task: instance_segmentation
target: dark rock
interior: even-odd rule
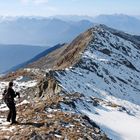
[[[99,127],[95,124],[97,123],[95,123],[91,120],[90,119],[88,116],[84,115],[82,118],[88,122],[90,124],[91,124],[92,127],[95,127],[99,129]]]
[[[41,136],[39,135],[37,135],[33,137],[32,136],[31,140],[43,140]]]
[[[98,50],[101,52],[109,56],[111,55],[111,51],[105,48],[106,49]]]

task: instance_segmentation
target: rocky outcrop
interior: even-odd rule
[[[53,76],[51,71],[47,73],[46,72],[46,77],[41,80],[40,81],[38,84],[37,93],[38,95],[36,96],[41,97],[47,97],[51,98],[56,95],[61,91],[61,88],[58,84],[56,80]]]
[[[65,93],[62,87],[61,87],[53,76],[54,72],[51,72],[47,73],[45,78],[41,80],[40,81],[37,86],[26,90],[27,94],[26,96],[22,97],[23,102],[25,100],[24,99],[28,100],[28,102],[17,104],[17,118],[18,124],[13,126],[1,124],[0,131],[0,139],[5,139],[16,140],[14,139],[23,140],[37,140],[49,140],[53,139],[57,140],[62,140],[66,139],[71,140],[84,139],[93,140],[91,139],[98,140],[108,140],[107,136],[103,133],[97,125],[92,121],[90,119],[88,116],[80,114],[81,113],[76,113],[76,109],[74,105],[76,101],[80,100],[80,98],[84,97],[79,93]],[[7,113],[7,111],[0,111],[0,115],[4,117]],[[70,109],[66,111],[65,109],[65,105],[68,105]],[[73,110],[73,112],[70,111]],[[29,98],[26,97],[31,97]]]

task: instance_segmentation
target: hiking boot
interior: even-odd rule
[[[18,122],[16,121],[13,122],[9,125],[18,124]]]
[[[10,122],[9,118],[8,120],[7,118],[7,122]]]

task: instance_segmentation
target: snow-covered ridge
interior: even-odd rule
[[[140,135],[137,131],[133,131],[136,127],[139,128],[140,124],[140,78],[140,51],[138,48],[137,44],[132,43],[132,42],[115,35],[105,28],[101,26],[97,26],[92,29],[92,39],[89,43],[79,62],[72,68],[61,71],[56,72],[55,76],[65,90],[70,93],[77,92],[82,93],[84,96],[83,101],[79,101],[76,105],[78,110],[82,113],[86,114],[100,125],[103,130],[114,140],[120,139],[133,140],[133,139],[140,140]],[[125,110],[122,111],[115,109],[106,105],[102,105],[95,107],[91,104],[92,100],[90,99],[94,97],[120,106]],[[128,121],[131,128],[131,130],[128,126]]]
[[[88,46],[83,54],[83,55],[79,62],[72,68],[63,72],[65,76],[61,76],[61,73],[58,72],[59,81],[64,84],[67,84],[66,88],[70,90],[70,92],[80,90],[79,92],[83,92],[83,94],[86,90],[79,88],[77,88],[79,84],[82,85],[84,80],[84,86],[88,87],[92,84],[100,89],[104,90],[110,95],[124,99],[140,105],[139,99],[138,98],[140,95],[140,85],[139,80],[140,82],[140,75],[139,77],[140,71],[140,50],[136,49],[134,44],[121,38],[120,38],[101,28],[96,27],[93,31],[93,39]],[[73,80],[77,81],[74,83],[69,83]],[[74,75],[73,79],[72,75]],[[65,83],[62,82],[65,81]]]

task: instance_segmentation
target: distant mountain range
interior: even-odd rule
[[[44,17],[0,17],[0,43],[3,44],[19,44],[40,45],[44,45],[53,46],[57,44],[66,42],[70,42],[79,34],[83,32],[95,24],[104,24],[110,27],[111,27],[133,34],[140,35],[140,20],[139,16],[134,16],[120,15],[114,14],[116,15],[101,15],[96,17],[82,16],[70,15],[72,16],[59,16],[59,15],[51,17],[46,18]]]
[[[59,43],[68,42],[75,38],[79,33],[83,32],[93,25],[93,23],[89,21],[85,20],[75,22],[71,21],[71,22],[58,19],[54,18],[25,17],[9,18],[2,18],[1,16],[0,23],[0,43],[5,44],[20,44],[39,45],[46,45],[53,46]]]
[[[128,33],[133,34],[140,35],[140,19],[137,18],[132,16],[123,15],[119,15],[115,14],[117,15],[101,15],[94,18],[93,21],[96,23],[104,24],[108,26],[116,29],[121,30]]]
[[[82,19],[87,20],[95,24],[104,24],[110,27],[115,28],[119,30],[121,30],[125,32],[133,34],[140,35],[140,28],[139,30],[140,22],[140,16],[131,16],[120,14],[114,14],[112,15],[100,15],[95,17],[85,16],[75,16],[77,15],[61,16],[63,15],[54,16],[55,18],[66,21],[75,21],[84,20]]]
[[[0,73],[4,72],[12,67],[16,65],[24,62],[32,58],[32,57],[45,50],[47,47],[34,46],[24,45],[2,45],[1,43],[0,48]]]
[[[93,22],[93,17],[89,16],[85,16],[75,15],[58,15],[54,16],[48,17],[53,19],[54,18],[62,20],[67,22],[68,21],[74,21],[75,22],[83,20],[87,20]]]
[[[140,16],[134,16],[139,19],[140,19]]]

